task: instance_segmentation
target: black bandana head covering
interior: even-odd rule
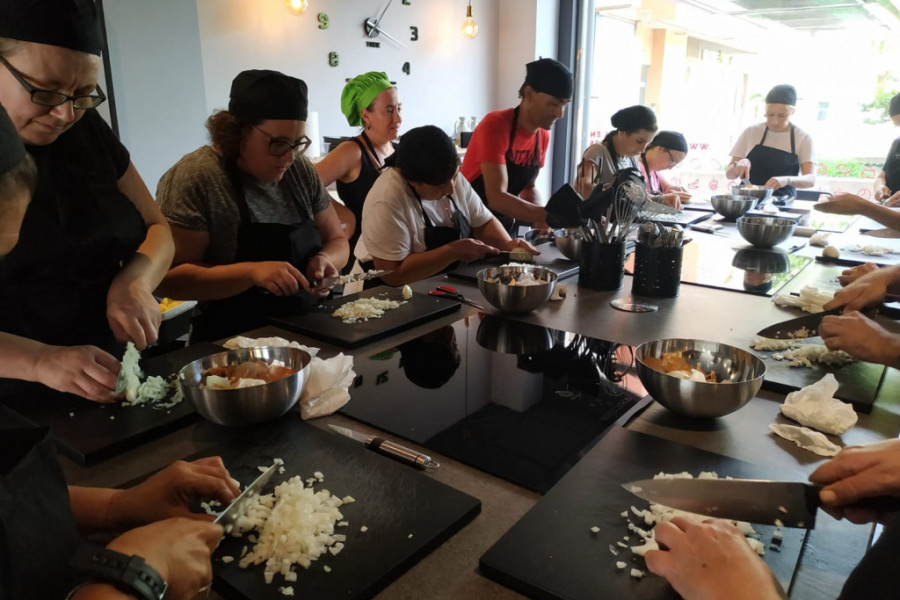
[[[619,110],[611,116],[611,123],[616,130],[631,133],[643,130],[651,131],[656,131],[657,127],[657,121],[654,112],[648,107],[641,105],[636,105]]]
[[[889,115],[892,117],[900,114],[900,92],[891,98],[889,105]]]
[[[238,117],[250,120],[287,120],[306,121],[308,113],[308,101],[307,86],[304,81],[272,70],[246,70],[237,75],[232,82],[228,111]]]
[[[20,163],[25,158],[25,148],[13,124],[4,108],[0,104],[0,177]]]
[[[684,136],[680,133],[672,131],[659,131],[648,146],[648,149],[652,147],[661,147],[669,150],[682,152],[686,154],[688,151],[688,145]]]
[[[524,83],[536,91],[545,93],[563,99],[572,99],[574,84],[572,72],[561,63],[551,58],[542,58],[526,65],[526,78]]]
[[[0,0],[0,37],[21,41],[52,45],[88,53],[99,56],[103,48],[103,39],[101,31],[100,16],[94,0]]]
[[[781,84],[773,87],[768,93],[765,100],[766,104],[782,104],[790,106],[796,106],[797,98],[797,93],[795,88],[788,84]]]

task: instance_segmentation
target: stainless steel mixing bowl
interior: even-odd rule
[[[499,310],[506,313],[521,314],[530,312],[541,307],[548,301],[556,286],[558,278],[556,273],[546,268],[535,266],[502,266],[483,269],[477,273],[478,286],[482,294],[489,303]],[[534,285],[510,285],[511,280],[517,280],[525,273],[529,273],[541,283]]]
[[[751,196],[737,195],[716,195],[711,197],[711,203],[715,211],[723,216],[726,220],[733,221],[755,207],[758,201],[757,199]]]
[[[796,220],[791,218],[772,216],[745,216],[737,219],[737,227],[740,234],[745,240],[756,247],[765,248],[770,248],[786,240],[793,235],[796,225]]]

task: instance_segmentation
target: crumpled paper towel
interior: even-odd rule
[[[823,312],[823,305],[832,300],[834,296],[832,292],[824,292],[815,287],[809,286],[805,286],[801,290],[798,296],[787,294],[774,296],[773,301],[780,306],[789,306],[801,308],[804,311],[811,313]]]
[[[349,389],[357,375],[353,370],[353,357],[341,353],[329,359],[313,358],[310,367],[309,377],[299,402],[301,417],[305,420],[320,417],[333,413],[345,405],[350,398]]]
[[[801,427],[784,424],[770,424],[769,428],[777,435],[793,442],[799,447],[819,455],[828,457],[837,455],[842,448],[830,442],[824,434],[805,427]]]
[[[817,382],[801,389],[788,394],[781,408],[782,413],[789,418],[805,426],[811,427],[820,431],[840,436],[854,426],[858,420],[858,416],[850,404],[841,401],[833,397],[839,386],[833,374],[829,373]]]
[[[320,349],[303,345],[295,341],[289,341],[284,338],[275,336],[271,337],[257,338],[251,338],[243,336],[237,336],[226,341],[224,345],[227,349],[232,350],[240,348],[271,347],[293,347],[307,352],[311,357],[315,357],[318,353]]]

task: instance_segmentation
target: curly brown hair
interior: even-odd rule
[[[262,122],[261,120],[250,120],[238,117],[226,110],[220,110],[213,113],[206,122],[206,128],[213,144],[222,154],[223,158],[230,161],[235,161],[239,157],[241,141],[249,128]]]

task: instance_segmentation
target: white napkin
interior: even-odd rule
[[[829,373],[817,382],[801,389],[788,394],[781,408],[782,413],[789,418],[804,425],[829,434],[840,435],[846,432],[856,424],[858,417],[850,404],[841,401],[833,397],[839,386],[833,374]]]
[[[774,296],[773,301],[780,306],[787,306],[798,307],[807,312],[812,313],[823,312],[823,305],[833,299],[833,292],[825,292],[811,286],[806,286],[801,289],[799,296],[794,296],[787,294]]]
[[[303,345],[295,341],[289,341],[284,338],[275,336],[271,337],[257,338],[251,338],[243,336],[237,336],[226,341],[224,345],[227,349],[232,350],[240,348],[271,347],[293,347],[307,352],[311,357],[315,357],[320,349]]]
[[[336,356],[325,360],[316,357],[312,358],[309,377],[299,402],[301,417],[305,420],[320,417],[333,413],[345,405],[350,398],[349,389],[356,376],[353,370],[353,357],[341,353]]]
[[[822,456],[835,456],[842,448],[829,441],[825,435],[821,433],[808,428],[784,424],[770,424],[769,429],[779,436],[791,441],[801,448]]]

